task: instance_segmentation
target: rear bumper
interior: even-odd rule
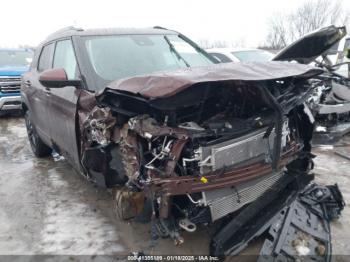
[[[12,96],[6,96],[0,97],[0,111],[13,110],[17,110],[22,109],[21,100],[21,96],[19,95],[16,95]]]

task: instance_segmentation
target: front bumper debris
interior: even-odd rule
[[[286,173],[269,189],[255,201],[248,206],[229,222],[217,231],[213,238],[210,247],[210,251],[211,255],[221,257],[229,255],[236,255],[247,246],[252,239],[260,235],[269,228],[275,215],[282,210],[285,206],[290,204],[295,198],[299,190],[306,186],[313,178],[311,175],[303,174],[293,174]]]
[[[283,209],[275,218],[268,232],[271,238],[266,239],[262,248],[258,262],[273,261],[283,258],[283,261],[294,261],[303,256],[308,256],[309,260],[316,261],[331,261],[331,241],[330,226],[329,222],[333,219],[338,218],[345,205],[342,195],[337,185],[320,186],[313,183],[308,185],[304,191],[300,193],[296,200],[289,206]]]
[[[211,247],[211,255],[222,257],[236,255],[247,246],[250,241],[268,231],[269,236],[265,241],[258,260],[259,262],[270,261],[295,261],[303,256],[307,256],[314,261],[330,261],[331,251],[330,220],[338,218],[345,205],[342,195],[337,185],[327,186],[320,186],[310,182],[312,176],[304,174],[287,175],[277,183],[275,187],[268,191],[229,222],[225,225],[217,232],[212,240]]]

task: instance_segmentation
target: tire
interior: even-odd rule
[[[25,121],[28,137],[32,150],[36,157],[46,157],[50,155],[52,151],[52,149],[45,144],[41,139],[38,134],[35,128],[35,127],[31,121],[29,110],[27,110],[24,115],[25,117]]]

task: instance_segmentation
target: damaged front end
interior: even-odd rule
[[[315,88],[307,103],[311,110],[316,120],[314,143],[325,143],[334,142],[350,131],[350,79],[336,72],[342,66],[347,66],[349,69],[349,63],[347,62],[333,64],[328,57],[328,51],[332,46],[340,41],[346,34],[346,27],[341,27],[329,26],[307,34],[286,47],[273,58],[274,61],[295,61],[302,64],[308,64],[315,63],[315,66],[322,68],[325,72],[313,80]]]
[[[284,196],[288,196],[296,177],[304,181],[313,178],[307,174],[312,167],[312,156],[310,152],[310,141],[312,136],[313,124],[311,114],[304,103],[312,90],[311,83],[307,80],[323,71],[300,65],[291,65],[287,63],[270,62],[253,64],[249,66],[238,64],[217,65],[206,68],[196,68],[156,74],[150,76],[136,77],[112,83],[96,96],[97,104],[81,121],[82,145],[82,166],[91,177],[114,190],[117,212],[125,219],[145,215],[145,206],[150,207],[151,213],[148,219],[152,219],[158,235],[172,237],[177,245],[182,243],[181,230],[194,232],[199,225],[206,225],[216,222],[245,210],[268,192],[278,192]],[[218,251],[225,245],[215,243]],[[265,203],[271,205],[272,198]]]
[[[316,134],[315,139],[315,143],[333,142],[337,141],[346,134],[350,132],[350,79],[338,74],[331,68],[327,68],[325,73],[317,79],[314,80],[315,88],[313,93],[308,100],[308,104],[315,117],[316,123],[315,130]],[[324,68],[324,64],[319,66]]]

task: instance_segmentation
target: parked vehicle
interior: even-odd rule
[[[0,113],[6,113],[10,111],[17,110],[21,109],[21,100],[20,91],[21,75],[28,70],[30,64],[32,59],[33,53],[30,49],[0,49]]]
[[[302,64],[312,64],[323,69],[324,73],[315,79],[315,88],[312,96],[308,99],[308,103],[316,119],[316,132],[323,135],[323,138],[332,141],[337,139],[350,131],[350,81],[348,77],[348,72],[341,74],[339,68],[348,68],[349,62],[345,61],[350,54],[347,50],[340,53],[345,57],[335,59],[334,52],[330,50],[338,45],[345,47],[346,39],[343,38],[346,36],[346,27],[341,27],[329,26],[306,35],[285,48],[272,59],[275,61],[295,61]],[[336,59],[339,63],[335,64],[331,63]]]
[[[265,62],[271,60],[274,56],[273,54],[268,51],[260,49],[252,49],[242,48],[238,49],[228,48],[213,48],[211,49],[207,49],[206,51],[213,56],[219,61],[222,63],[237,62]]]
[[[182,243],[181,230],[195,232],[198,225],[207,225],[225,219],[237,225],[248,223],[248,227],[240,228],[246,230],[257,223],[249,223],[250,219],[259,219],[267,207],[264,219],[274,215],[270,206],[277,208],[293,195],[290,190],[303,188],[312,178],[308,173],[313,164],[310,148],[313,126],[312,117],[304,103],[313,87],[309,79],[321,74],[323,70],[302,65],[281,62],[216,64],[214,59],[185,36],[177,32],[160,28],[146,29],[112,29],[86,30],[70,28],[52,34],[37,48],[29,71],[22,76],[22,96],[28,135],[34,154],[39,157],[47,156],[52,149],[62,155],[80,172],[97,183],[113,189],[116,210],[122,218],[127,219],[137,216],[145,216],[151,220],[158,235],[172,237],[176,244]],[[231,247],[234,230],[219,230],[212,244],[212,251],[216,254],[226,254]],[[265,199],[254,209],[234,221],[234,215],[256,199]],[[143,211],[146,206],[151,207],[150,217]]]

